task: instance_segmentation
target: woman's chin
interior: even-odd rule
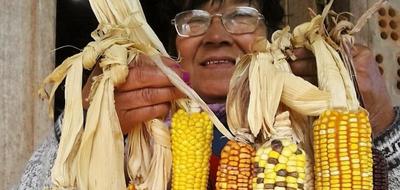
[[[226,101],[226,97],[228,92],[228,86],[223,85],[219,86],[215,86],[209,85],[211,86],[198,86],[201,88],[195,90],[205,102],[210,104],[213,103],[223,103]],[[222,81],[221,83],[218,84],[222,84]]]

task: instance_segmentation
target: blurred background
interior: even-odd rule
[[[18,182],[27,161],[33,152],[48,134],[53,132],[53,119],[48,116],[47,103],[40,100],[37,95],[38,86],[45,77],[59,64],[66,58],[80,51],[91,39],[90,34],[97,26],[97,22],[91,10],[88,0],[20,0],[16,1],[0,0],[1,5],[0,12],[0,126],[0,189],[9,189]],[[357,36],[357,42],[368,46],[374,50],[375,58],[386,81],[394,104],[400,105],[400,0],[388,0],[389,4],[377,13]],[[326,0],[280,0],[286,12],[285,23],[293,27],[310,19],[307,8],[311,8],[318,11],[325,5]],[[160,22],[159,12],[155,12],[154,6],[157,6],[157,0],[142,0],[142,5],[145,11],[148,21],[166,46],[169,22]],[[338,12],[349,11],[357,18],[369,8],[377,0],[336,0],[333,9]],[[55,118],[63,110],[63,87],[61,86],[57,92],[55,100]],[[86,76],[90,73],[85,71]]]

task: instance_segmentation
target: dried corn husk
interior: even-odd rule
[[[63,124],[63,134],[60,139],[59,148],[57,152],[57,156],[54,164],[58,169],[53,168],[52,173],[52,181],[54,185],[58,187],[71,188],[75,186],[76,170],[74,163],[77,150],[79,146],[82,131],[83,121],[83,110],[81,98],[74,99],[70,98],[65,100],[65,110],[69,111],[64,113]],[[81,97],[82,76],[82,64],[80,64],[80,55],[75,55],[64,61],[67,64],[63,64],[59,67],[50,75],[45,79],[43,83],[47,83],[54,84],[54,86],[58,86],[62,81],[62,79],[66,77],[65,88],[65,96],[72,97],[74,96]],[[43,88],[39,92],[42,98],[48,97],[50,102],[52,102],[56,88],[53,88],[49,96]],[[49,115],[52,115],[53,110],[49,103]]]
[[[333,4],[333,0],[331,0],[325,8],[321,15],[316,15],[311,21],[298,26],[293,31],[294,36],[293,43],[295,47],[305,47],[313,52],[317,60],[317,64],[319,87],[320,89],[328,91],[332,97],[332,103],[330,107],[351,111],[357,110],[361,107],[357,97],[358,89],[352,61],[351,50],[354,43],[354,39],[353,35],[361,30],[362,26],[366,23],[367,19],[382,6],[384,5],[385,1],[381,0],[377,2],[365,13],[364,13],[355,26],[348,21],[338,20],[339,18],[333,20],[334,27],[328,31],[326,26],[324,25],[324,21],[328,15],[330,8]]]
[[[177,86],[194,101],[199,102],[200,106],[211,115],[213,121],[229,139],[230,134],[197,94],[192,90],[171,70],[161,62],[160,55],[168,56],[163,46],[146,22],[144,15],[138,0],[90,0],[91,6],[99,23],[99,27],[91,34],[95,41],[88,44],[82,52],[65,60],[56,70],[45,79],[41,87],[40,94],[44,97],[52,100],[55,90],[66,76],[66,105],[60,146],[52,173],[53,189],[125,189],[124,162],[124,146],[122,133],[114,105],[114,98],[113,94],[114,86],[123,83],[128,73],[127,65],[141,53],[150,56],[160,68],[170,79]],[[158,120],[153,120],[143,124],[139,124],[129,135],[129,149],[128,173],[131,179],[139,189],[166,189],[171,166],[170,142],[168,129]],[[97,76],[91,90],[89,99],[91,103],[87,113],[86,123],[83,131],[83,112],[81,98],[82,76],[82,68],[91,69],[98,63],[103,72],[101,75]],[[45,84],[53,84],[53,88],[49,97],[45,89]]]
[[[125,187],[124,175],[124,147],[123,136],[120,128],[117,114],[113,102],[114,98],[113,94],[114,86],[123,83],[128,73],[127,63],[128,51],[123,45],[113,45],[103,53],[103,58],[99,61],[100,66],[103,70],[103,74],[97,78],[98,82],[97,88],[94,91],[92,101],[87,113],[87,118],[84,132],[83,133],[81,145],[78,151],[77,160],[78,174],[77,179],[78,187],[84,189],[93,189],[97,188],[118,189]]]
[[[371,16],[372,12],[377,10],[383,3],[383,0],[374,5],[359,21],[356,28],[353,28],[351,23],[334,20],[334,29],[325,27],[324,21],[334,0],[331,0],[321,15],[317,15],[309,22],[296,27],[293,33],[294,37],[293,43],[298,47],[302,47],[303,46],[312,51],[316,57],[317,65],[317,72],[319,88],[330,93],[332,97],[332,100],[329,109],[335,109],[341,111],[357,112],[362,109],[357,98],[357,83],[352,63],[351,50],[354,43],[354,38],[350,35],[359,30],[367,18]],[[370,175],[366,173],[365,175]]]
[[[332,98],[330,108],[333,108],[341,110],[359,110],[359,104],[354,86],[340,56],[333,47],[330,46],[326,37],[326,33],[323,22],[325,17],[323,15],[327,14],[330,6],[332,5],[333,1],[331,1],[327,6],[322,15],[317,15],[309,22],[300,25],[295,28],[293,32],[294,38],[293,43],[297,46],[303,46],[312,51],[316,57],[317,63],[318,82],[319,88],[330,93]]]
[[[255,44],[254,49],[256,52],[242,57],[237,64],[236,69],[231,80],[227,103],[228,123],[231,130],[234,134],[242,127],[248,127],[256,138],[261,130],[263,139],[262,142],[277,138],[285,138],[298,143],[302,142],[302,147],[306,149],[308,155],[312,155],[312,146],[305,146],[310,140],[309,120],[304,115],[318,115],[328,107],[330,96],[316,87],[299,77],[294,76],[286,59],[292,47],[291,42],[291,35],[288,27],[273,34],[271,43],[264,39]],[[312,164],[312,156],[308,156],[306,166],[307,173],[305,181],[305,186],[312,189],[313,185]]]
[[[304,187],[306,189],[314,190],[314,176],[313,167],[314,163],[312,143],[312,132],[309,127],[312,126],[311,120],[306,116],[294,110],[289,108],[284,108],[290,111],[290,118],[292,129],[297,137],[298,135],[298,141],[306,153],[306,167]],[[272,41],[272,53],[274,57],[274,66],[283,71],[287,72],[292,73],[290,66],[286,59],[288,55],[293,61],[297,58],[291,53],[292,46],[291,41],[293,37],[290,32],[290,28],[288,26],[283,29],[277,31],[273,33],[271,41]]]
[[[377,2],[370,8],[360,17],[355,25],[347,20],[341,18],[339,14],[333,13],[332,20],[333,27],[329,32],[329,36],[334,43],[331,43],[332,47],[336,47],[335,49],[339,52],[354,84],[355,89],[357,94],[357,97],[360,102],[361,106],[363,106],[363,98],[359,91],[358,86],[356,75],[357,75],[354,66],[352,56],[352,49],[354,45],[355,41],[354,34],[359,32],[366,23],[369,18],[383,6],[386,2],[385,0],[381,0]]]
[[[274,57],[271,50],[271,45],[267,40],[263,40],[254,46],[258,49],[262,49],[262,52],[258,52],[247,55],[238,61],[236,69],[231,80],[227,101],[228,125],[234,135],[239,127],[248,127],[255,137],[259,134],[260,130],[263,129],[262,133],[265,138],[269,137],[274,130],[273,125],[280,101],[292,109],[298,112],[307,115],[317,115],[325,109],[328,105],[329,95],[319,90],[314,86],[301,78],[290,73],[277,68],[273,65]],[[242,113],[247,113],[244,117]]]
[[[142,184],[138,185],[137,189],[166,189],[170,178],[170,174],[172,166],[172,161],[169,160],[172,159],[171,145],[170,136],[170,132],[167,125],[162,121],[158,119],[153,119],[146,124],[150,127],[150,132],[153,142],[154,145],[152,149],[153,153],[152,158],[147,160],[143,155],[142,161],[147,162],[145,161],[150,161],[149,166],[150,164],[150,169],[147,176]],[[138,154],[132,153],[131,160]],[[165,157],[169,159],[161,159]],[[141,154],[139,151],[139,155]]]

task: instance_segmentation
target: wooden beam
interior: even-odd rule
[[[285,10],[287,17],[285,20],[285,24],[288,24],[292,29],[296,26],[306,21],[310,21],[310,17],[308,9],[309,8],[316,10],[316,5],[314,0],[282,0],[282,4]]]
[[[27,161],[36,147],[48,133],[53,125],[51,120],[47,115],[47,109],[45,103],[41,102],[37,95],[38,86],[43,79],[54,67],[54,62],[52,50],[54,50],[55,34],[55,6],[56,0],[41,1],[37,0],[33,0],[9,1],[5,0],[0,2],[3,8],[0,12],[0,40],[2,44],[0,51],[0,90],[1,94],[0,103],[0,129],[2,136],[0,139],[0,175],[0,189],[11,189],[12,185],[16,184],[20,178]]]
[[[336,12],[350,12],[350,0],[335,0],[333,4],[332,10],[334,10]]]

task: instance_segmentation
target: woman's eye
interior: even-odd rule
[[[245,23],[252,22],[254,18],[252,15],[246,14],[234,14],[236,15],[232,15],[230,19],[233,21],[235,21],[237,23]]]
[[[202,24],[206,22],[207,21],[203,18],[191,18],[187,23],[191,25],[194,24],[194,25],[197,24]]]
[[[243,12],[236,12],[232,14],[234,17],[252,17],[253,15],[249,13]]]
[[[252,14],[247,12],[241,11],[236,11],[232,13],[227,15],[226,17],[231,19],[234,20],[245,20],[250,19],[256,17]]]

